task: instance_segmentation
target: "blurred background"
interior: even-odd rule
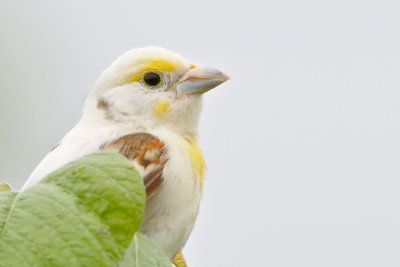
[[[400,1],[345,0],[327,1],[158,1],[21,1],[1,0],[0,6],[0,177],[18,190],[41,159],[74,125],[80,117],[83,100],[99,75],[115,58],[128,49],[148,45],[163,46],[194,61],[218,68],[231,76],[231,80],[205,95],[200,128],[200,141],[208,166],[203,202],[197,223],[184,251],[190,267],[233,266],[400,266],[400,37]]]

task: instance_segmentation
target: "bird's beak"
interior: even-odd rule
[[[221,84],[229,79],[229,76],[216,69],[210,67],[206,67],[197,65],[192,65],[191,69],[181,78],[177,85],[177,94],[180,95],[197,94],[201,94],[206,92]]]

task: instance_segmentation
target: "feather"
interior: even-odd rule
[[[163,173],[164,166],[167,160],[167,150],[165,144],[153,135],[146,133],[137,133],[123,136],[105,145],[103,149],[106,150],[114,150],[120,153],[129,159],[137,169],[141,172],[146,190],[147,195],[147,199],[150,199],[164,180]]]

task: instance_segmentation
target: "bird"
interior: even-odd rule
[[[37,183],[48,174],[65,164],[87,154],[105,150],[114,150],[126,156],[142,175],[147,195],[144,216],[138,231],[146,235],[163,250],[176,266],[181,267],[187,266],[182,250],[194,226],[198,213],[203,190],[203,182],[206,166],[198,141],[198,130],[203,94],[228,80],[229,76],[214,68],[192,62],[177,54],[161,47],[149,46],[130,50],[121,55],[107,68],[103,71],[88,94],[85,100],[81,119],[42,160],[29,177],[23,187],[22,192]]]

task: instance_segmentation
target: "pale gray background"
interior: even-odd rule
[[[0,6],[0,176],[16,189],[20,188],[31,171],[40,160],[78,120],[85,95],[103,69],[125,50],[146,45],[160,45],[195,61],[216,67],[231,75],[232,80],[206,94],[200,129],[201,142],[208,165],[208,170],[200,216],[184,251],[191,267],[226,266],[400,266],[400,78],[400,1],[309,1],[132,1],[2,1]]]

